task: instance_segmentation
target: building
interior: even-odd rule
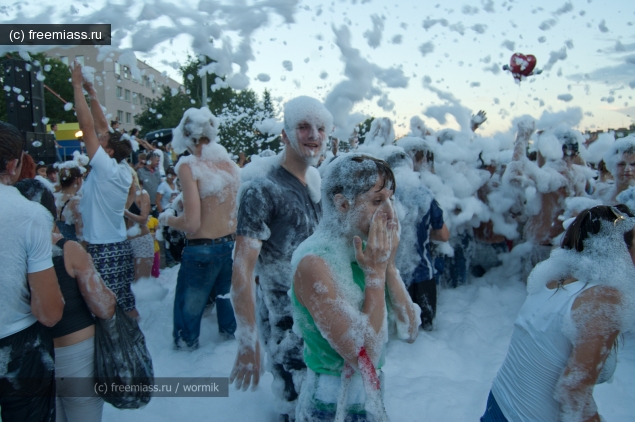
[[[107,109],[106,113],[108,120],[118,120],[121,124],[120,128],[129,131],[135,127],[134,116],[142,111],[151,100],[161,95],[165,85],[172,89],[181,89],[181,84],[141,61],[137,59],[137,65],[140,74],[135,79],[133,68],[120,62],[128,62],[127,57],[121,59],[121,53],[114,51],[108,53],[106,58],[101,61],[96,60],[100,50],[93,46],[74,46],[70,48],[53,48],[45,53],[50,57],[56,58],[67,64],[71,63],[76,59],[80,64],[95,68],[95,80],[94,85],[97,92],[99,102]]]

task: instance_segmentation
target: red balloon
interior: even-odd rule
[[[525,55],[518,53],[516,53],[511,56],[510,63],[510,70],[513,74],[514,78],[520,81],[522,76],[526,77],[531,75],[536,65],[537,61],[535,55]]]

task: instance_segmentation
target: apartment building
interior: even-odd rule
[[[80,64],[95,68],[95,86],[100,103],[107,109],[107,117],[111,120],[118,120],[121,124],[120,128],[129,131],[136,126],[134,116],[142,111],[151,100],[161,95],[166,84],[170,89],[181,89],[181,84],[148,65],[141,60],[137,60],[137,66],[141,75],[135,78],[129,66],[120,63],[120,52],[109,52],[106,58],[101,61],[97,61],[99,50],[93,46],[74,46],[70,48],[54,48],[45,52],[48,56],[56,58],[67,64],[77,60]]]

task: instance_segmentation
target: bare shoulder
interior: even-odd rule
[[[185,162],[180,162],[177,169],[178,176],[180,179],[186,177],[192,178],[192,171],[191,166],[189,161],[183,161]]]
[[[89,264],[92,260],[89,254],[85,250],[78,242],[69,240],[64,244],[64,256],[65,262],[70,260],[71,266],[74,270],[82,270],[89,266]]]
[[[609,307],[622,305],[622,297],[621,293],[616,287],[601,285],[599,286],[594,286],[581,293],[575,300],[571,309],[574,310],[581,307],[585,308],[604,308],[604,305],[608,305]]]
[[[294,277],[294,286],[301,297],[309,298],[317,293],[321,295],[328,293],[328,296],[335,296],[334,283],[330,268],[322,257],[314,255],[306,255],[300,261],[297,267]]]

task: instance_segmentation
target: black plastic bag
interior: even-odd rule
[[[95,354],[94,358],[96,390],[101,397],[116,408],[125,409],[136,409],[144,406],[150,401],[154,378],[152,360],[146,345],[144,336],[140,329],[136,320],[127,315],[117,304],[113,318],[107,320],[96,318],[95,339]]]

